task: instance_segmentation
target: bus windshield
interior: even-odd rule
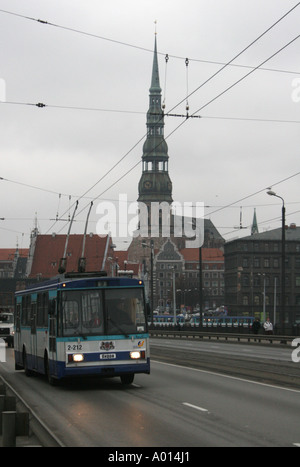
[[[61,307],[62,335],[67,337],[101,335],[113,334],[120,335],[126,335],[130,333],[145,332],[146,328],[143,293],[141,289],[134,289],[112,290],[109,289],[104,291],[94,290],[83,291],[81,290],[63,291],[61,295]]]
[[[117,290],[105,290],[106,304],[107,334],[125,334],[141,332],[146,332],[146,318],[144,308],[144,300],[142,290],[138,289],[121,289]]]

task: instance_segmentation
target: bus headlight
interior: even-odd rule
[[[77,363],[80,362],[84,361],[84,355],[82,354],[73,354],[73,361]]]
[[[145,359],[145,351],[134,351],[130,352],[130,358],[133,359]]]
[[[139,359],[141,358],[141,354],[140,351],[134,351],[130,352],[130,358],[133,359]]]

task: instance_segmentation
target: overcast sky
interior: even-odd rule
[[[67,223],[53,221],[57,216],[65,218],[73,211],[73,203],[80,197],[74,232],[83,233],[88,204],[94,198],[94,205],[88,230],[96,232],[97,216],[96,209],[101,200],[117,200],[120,194],[126,194],[129,201],[136,201],[141,170],[142,149],[146,130],[146,113],[148,109],[156,22],[161,86],[166,103],[166,112],[185,114],[186,95],[196,90],[188,99],[190,115],[204,107],[198,114],[202,119],[165,118],[165,134],[169,150],[169,170],[173,185],[173,199],[179,202],[205,202],[205,216],[210,218],[226,240],[240,236],[249,235],[255,206],[260,231],[280,227],[281,201],[266,195],[265,187],[270,187],[286,200],[287,222],[300,225],[299,171],[300,129],[300,39],[296,40],[264,65],[268,70],[257,70],[212,103],[206,105],[223,91],[259,65],[299,35],[300,5],[233,63],[244,67],[228,67],[205,85],[200,86],[209,78],[297,4],[296,0],[98,0],[0,0],[0,115],[0,178],[0,219],[0,247],[29,247],[29,236],[36,218],[40,233],[67,233]],[[239,225],[241,212],[243,230],[234,230]],[[28,104],[45,103],[45,109]],[[44,20],[55,26],[32,20]],[[166,53],[170,57],[166,67]],[[189,57],[188,71],[185,61]],[[110,171],[122,158],[122,162]]]

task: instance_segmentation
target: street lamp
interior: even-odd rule
[[[282,250],[282,254],[281,283],[281,314],[282,328],[282,332],[284,335],[285,325],[285,211],[285,202],[283,198],[275,193],[274,191],[270,190],[266,193],[270,196],[273,196],[278,198],[282,200]]]
[[[202,329],[203,319],[203,292],[202,287],[203,287],[202,268],[202,248],[203,247],[199,246],[199,313],[200,321],[199,326],[200,324],[200,330]]]
[[[260,272],[258,275],[259,276],[263,276],[263,285],[264,283],[263,290],[263,322],[267,321],[266,320],[266,277],[265,273],[261,274]]]
[[[154,250],[154,242],[152,238],[150,241],[150,246],[148,245],[144,242],[142,242],[142,246],[145,247],[150,248],[151,252],[150,262],[151,270],[150,269],[151,277],[151,285],[150,294],[151,292],[150,299],[150,307],[151,305],[150,311],[151,321],[151,325],[153,325],[153,309],[154,305],[153,288],[153,272]]]

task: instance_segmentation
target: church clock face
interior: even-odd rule
[[[148,181],[147,180],[144,184],[144,188],[147,189],[153,188],[152,187],[152,182]]]

